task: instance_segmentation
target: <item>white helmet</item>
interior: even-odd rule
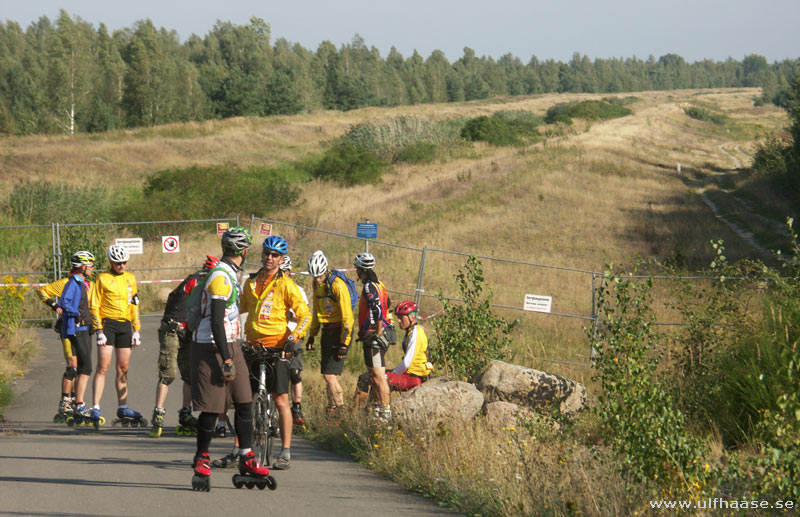
[[[124,247],[117,244],[112,244],[107,251],[107,256],[109,261],[117,263],[126,262],[129,260],[130,256],[128,250]]]
[[[316,250],[309,259],[307,265],[309,274],[313,277],[318,277],[324,275],[328,270],[328,263],[327,259],[324,254],[321,250]]]
[[[354,264],[357,268],[368,270],[375,268],[375,259],[373,255],[369,253],[365,252],[359,254],[355,257]]]
[[[279,267],[280,267],[280,270],[285,271],[291,271],[292,269],[292,263],[291,258],[287,255],[285,255],[282,262]]]

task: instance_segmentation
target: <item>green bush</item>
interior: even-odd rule
[[[467,121],[461,132],[461,137],[470,141],[483,141],[496,146],[518,145],[522,143],[513,128],[504,121],[498,118],[491,118],[487,116],[481,116]]]
[[[395,155],[393,162],[422,163],[429,164],[436,158],[437,152],[437,147],[434,143],[418,142],[407,145]]]
[[[336,141],[333,145],[347,144],[368,150],[386,164],[409,160],[399,158],[398,155],[405,153],[405,156],[418,154],[419,150],[414,150],[415,146],[425,144],[429,151],[433,145],[436,155],[445,154],[452,154],[458,149],[465,145],[459,134],[461,125],[450,120],[446,121],[430,122],[412,117],[400,117],[386,121],[369,121],[351,127],[346,134]],[[411,151],[405,151],[411,146]]]
[[[787,173],[787,156],[790,149],[782,140],[771,134],[765,141],[757,146],[752,167],[753,172],[758,175],[765,176],[778,176]]]
[[[484,277],[480,261],[471,255],[463,269],[459,269],[456,278],[464,303],[454,303],[448,300],[439,292],[438,297],[443,307],[444,314],[434,319],[433,323],[436,330],[436,343],[428,349],[432,361],[444,369],[444,374],[464,380],[470,380],[492,360],[505,358],[508,353],[511,342],[509,336],[519,321],[508,322],[491,312],[491,294],[483,296]]]
[[[525,110],[512,110],[510,111],[499,111],[494,113],[492,117],[504,122],[509,125],[516,134],[520,136],[526,137],[530,140],[535,140],[539,137],[538,127],[542,125],[544,121],[542,117]]]
[[[685,113],[692,118],[697,120],[710,122],[719,125],[723,125],[728,121],[728,117],[722,114],[716,113],[707,109],[695,106],[691,106],[684,109]]]
[[[110,220],[116,205],[116,199],[112,193],[101,187],[77,187],[62,183],[52,183],[43,181],[17,184],[10,194],[6,204],[11,217],[16,221],[32,224],[49,224],[53,222],[68,223],[101,222]]]
[[[169,169],[154,173],[147,180],[140,199],[130,199],[119,220],[135,221],[201,219],[253,214],[264,217],[273,208],[291,206],[298,198],[298,191],[286,178],[286,173],[280,170],[261,167],[252,167],[244,169],[229,165],[204,167],[196,166],[183,169]]]
[[[365,148],[349,144],[339,144],[326,151],[321,160],[310,168],[312,176],[325,180],[334,181],[346,186],[351,186],[361,184],[378,184],[382,179],[382,174],[386,164]]]
[[[557,122],[570,123],[572,118],[580,118],[588,120],[603,120],[622,117],[631,114],[631,110],[625,106],[620,102],[611,103],[604,100],[601,101],[595,100],[557,104],[548,109],[545,118],[546,123],[553,123]]]

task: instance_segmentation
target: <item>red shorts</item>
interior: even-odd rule
[[[407,391],[421,384],[422,383],[422,379],[416,376],[406,373],[400,375],[387,371],[386,376],[390,389],[393,389],[397,391]]]

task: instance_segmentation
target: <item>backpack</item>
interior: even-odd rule
[[[239,285],[235,278],[231,277],[230,273],[224,268],[217,267],[209,271],[201,283],[199,280],[189,295],[186,307],[185,323],[189,332],[194,332],[198,327],[203,318],[202,309],[202,293],[208,280],[212,273],[218,270],[224,271],[230,279],[233,287],[234,292],[227,302],[226,307],[230,307],[238,299],[239,291]]]
[[[358,304],[359,296],[355,282],[348,277],[341,271],[333,269],[334,270],[330,270],[331,273],[326,281],[328,287],[329,297],[335,301],[337,301],[332,292],[332,284],[336,277],[343,280],[347,287],[350,295],[351,309],[354,313]]]

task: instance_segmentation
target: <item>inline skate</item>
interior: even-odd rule
[[[106,419],[101,414],[101,410],[97,408],[88,409],[85,405],[82,404],[75,409],[74,414],[67,418],[66,423],[69,427],[93,427],[97,430],[106,423]]]
[[[197,421],[191,412],[191,407],[185,406],[179,410],[179,424],[176,428],[176,433],[180,436],[197,436]]]
[[[144,427],[148,426],[148,421],[138,412],[126,407],[118,407],[116,415],[117,419],[111,424],[115,426],[120,423],[122,427],[135,427],[139,426]]]
[[[152,418],[152,426],[148,435],[153,438],[157,438],[161,436],[163,428],[165,421],[165,408],[154,408]]]
[[[274,491],[277,487],[277,483],[274,477],[270,475],[270,470],[259,464],[253,451],[249,451],[247,454],[243,455],[239,458],[239,474],[234,474],[232,478],[233,485],[237,488],[241,488],[245,486],[249,489],[256,487],[261,490],[268,488]]]
[[[195,456],[193,463],[194,474],[192,478],[192,490],[210,492],[210,457],[207,451]]]
[[[59,402],[58,412],[56,414],[53,418],[53,423],[62,423],[66,422],[67,418],[73,415],[75,411],[75,407],[72,398],[68,396],[62,396]]]

